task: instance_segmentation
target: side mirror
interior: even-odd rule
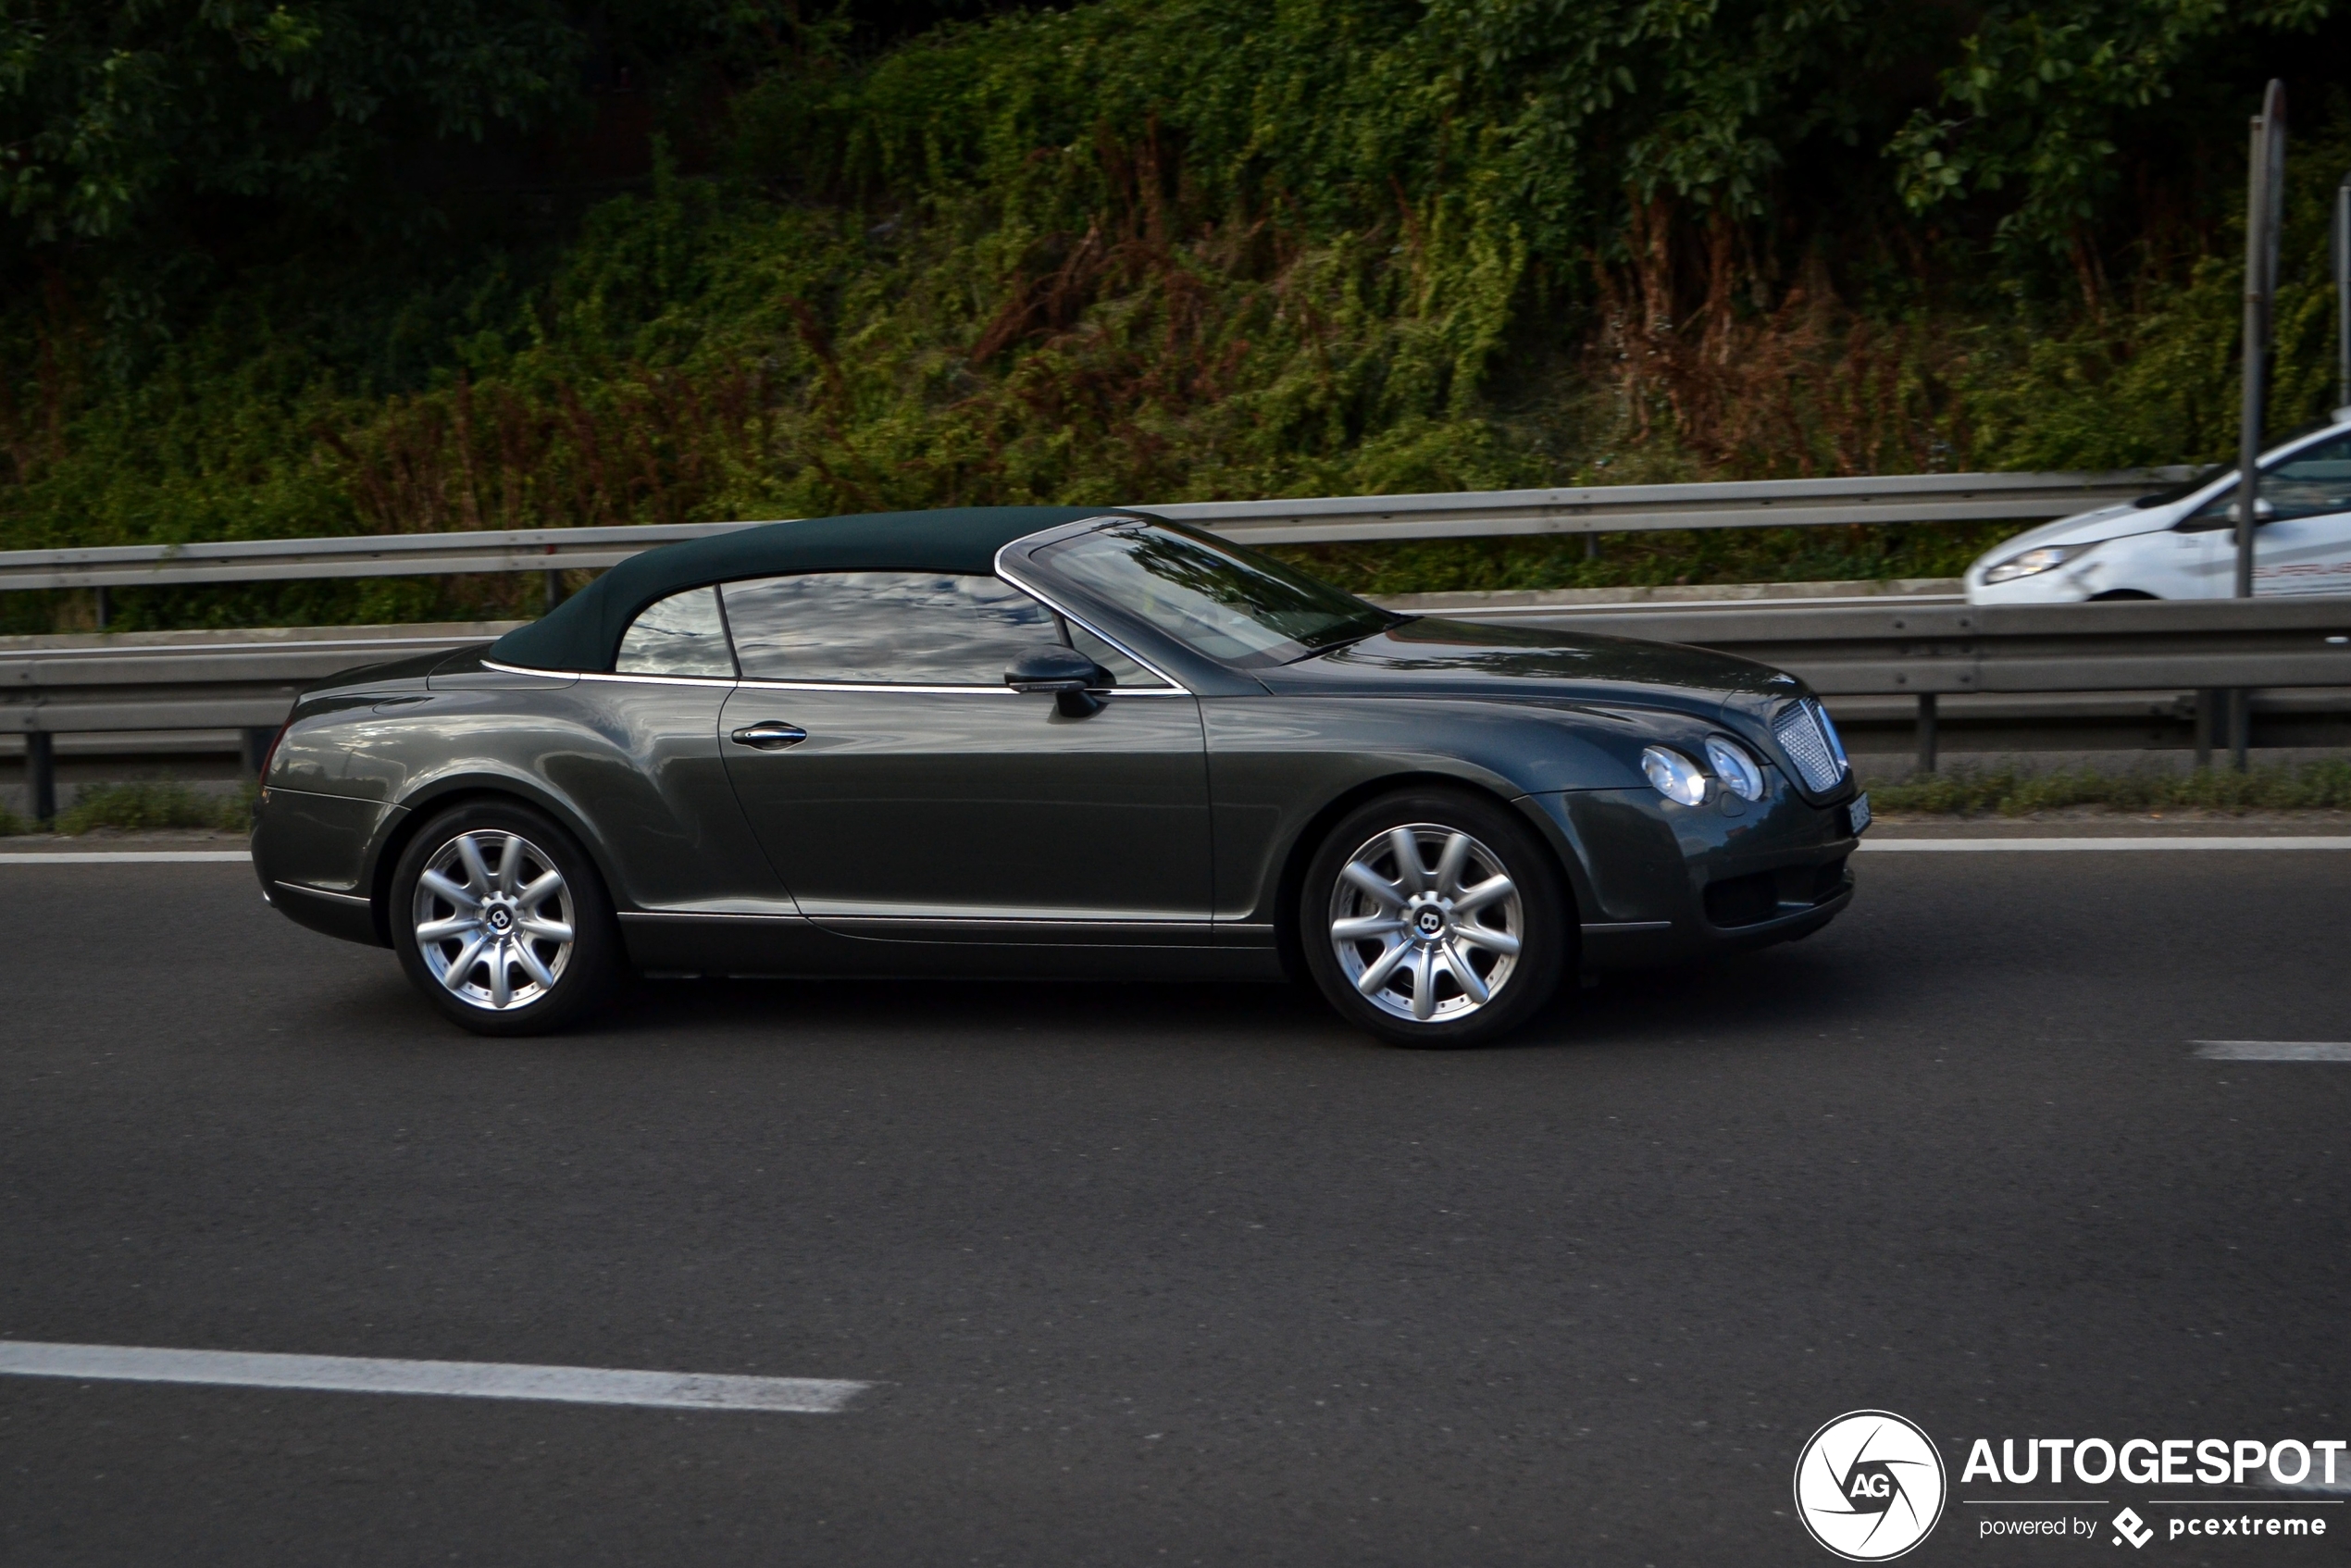
[[[1092,659],[1072,648],[1058,644],[1041,646],[1018,655],[1004,672],[1005,683],[1017,692],[1050,692],[1055,696],[1057,711],[1064,717],[1088,717],[1104,705],[1088,691],[1090,686],[1107,683],[1104,674]]]

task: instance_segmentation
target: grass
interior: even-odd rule
[[[196,828],[240,832],[250,831],[255,791],[249,786],[229,799],[202,793],[179,781],[147,779],[83,788],[56,820],[55,831],[76,836],[99,828],[135,830]]]
[[[2242,774],[2228,769],[2200,769],[2186,773],[2149,770],[2110,773],[2091,769],[2061,769],[2042,775],[2011,769],[1980,771],[1963,766],[1891,783],[1874,782],[1869,787],[1873,808],[1880,812],[1956,815],[1993,815],[2013,816],[2078,806],[2097,806],[2126,813],[2193,808],[2230,813],[2351,808],[2351,762],[2326,761],[2261,766]]]

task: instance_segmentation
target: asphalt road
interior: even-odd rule
[[[1610,982],[1507,1048],[1434,1055],[1377,1048],[1283,989],[656,984],[588,1034],[489,1044],[442,1027],[382,954],[313,937],[266,909],[240,866],[9,866],[0,879],[0,1338],[861,1378],[878,1386],[841,1415],[717,1413],[0,1377],[0,1562],[45,1563],[1830,1563],[1791,1516],[1790,1470],[1814,1427],[1858,1406],[1898,1411],[1941,1440],[1957,1500],[1963,1444],[1976,1436],[2347,1437],[2351,1064],[2200,1062],[2193,1039],[2346,1039],[2346,853],[1872,855],[1852,912],[1812,940],[1703,970]],[[1909,1562],[2135,1559],[2108,1543],[1981,1540],[1982,1510],[1958,1502]],[[2164,1562],[2339,1562],[2351,1539],[2350,1506],[2321,1547],[2157,1540]]]

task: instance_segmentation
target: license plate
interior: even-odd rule
[[[1872,819],[1868,794],[1864,792],[1859,795],[1846,806],[1848,821],[1847,833],[1857,837],[1869,827]]]

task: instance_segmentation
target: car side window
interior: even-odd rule
[[[2258,495],[2264,521],[2351,512],[2351,437],[2340,437],[2308,447],[2262,472]],[[2233,486],[2198,510],[2195,521],[2214,523],[2233,519],[2237,495]]]
[[[925,572],[861,571],[799,574],[725,584],[724,607],[745,678],[827,683],[1002,687],[1005,666],[1021,652],[1061,641],[1053,612],[995,577]]]
[[[704,587],[670,595],[641,611],[624,635],[615,666],[616,674],[732,678],[736,672],[715,588]]]

